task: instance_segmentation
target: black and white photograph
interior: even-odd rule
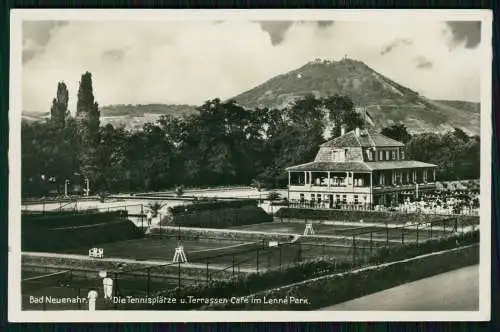
[[[490,320],[491,163],[491,12],[486,10],[143,10],[25,10],[11,12],[9,235],[9,320],[22,322],[135,321],[361,321]]]

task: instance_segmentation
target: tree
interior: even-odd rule
[[[350,98],[346,96],[336,95],[324,98],[321,101],[322,106],[327,110],[328,116],[333,126],[331,137],[338,137],[341,133],[341,127],[344,126],[347,132],[358,127],[362,128],[364,126],[364,122],[360,114],[357,113],[354,108],[354,104]]]
[[[69,99],[68,92],[65,82],[59,82],[58,85],[56,98],[53,99],[52,106],[50,111],[52,124],[53,123],[58,126],[63,127],[65,126],[66,119],[69,115],[68,108],[68,103]]]
[[[381,130],[381,134],[388,137],[403,143],[405,144],[409,142],[411,139],[411,135],[404,124],[399,124],[397,125],[393,125],[389,127],[384,128]]]
[[[76,116],[78,128],[78,135],[80,140],[81,154],[80,158],[81,166],[81,171],[83,175],[91,180],[94,186],[99,174],[99,170],[97,166],[97,159],[99,139],[99,126],[100,122],[99,117],[100,113],[98,108],[98,104],[94,99],[92,84],[92,76],[90,72],[87,72],[82,75],[79,87]]]

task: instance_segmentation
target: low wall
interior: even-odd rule
[[[207,310],[236,310],[313,310],[343,302],[406,283],[457,269],[466,266],[477,264],[479,260],[479,244],[472,245],[424,255],[399,261],[363,268],[353,271],[325,276],[296,283],[246,296],[239,304],[222,304],[210,305],[200,308]],[[288,303],[264,303],[263,298],[272,299],[288,299]],[[289,303],[292,297],[298,299],[306,299],[309,303]]]
[[[365,222],[399,223],[418,222],[430,222],[436,220],[441,220],[451,218],[457,218],[460,225],[466,225],[479,224],[479,216],[449,215],[441,215],[427,214],[392,212],[370,211],[354,211],[327,209],[313,209],[291,208],[282,208],[276,212],[276,217],[298,219],[325,220],[350,221],[357,221],[362,220]]]
[[[292,234],[273,233],[250,231],[244,231],[229,229],[201,228],[189,227],[160,226],[151,228],[151,233],[147,236],[168,236],[173,237],[178,236],[180,230],[181,238],[194,240],[201,239],[205,239],[227,241],[241,241],[246,242],[269,241],[289,242],[295,240],[296,237]]]

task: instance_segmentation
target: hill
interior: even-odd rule
[[[380,74],[362,62],[350,59],[344,59],[340,61],[316,60],[290,72],[274,77],[260,85],[233,98],[238,103],[248,108],[263,107],[283,108],[297,98],[311,93],[317,97],[324,97],[336,94],[349,96],[357,107],[365,108],[374,119],[375,125],[379,129],[393,124],[404,123],[411,132],[446,131],[458,127],[469,133],[478,134],[480,126],[479,113],[479,105],[460,101],[448,101],[430,100]]]
[[[135,130],[142,128],[145,123],[157,121],[162,115],[170,115],[176,117],[193,114],[196,106],[186,105],[156,104],[148,104],[146,105],[113,105],[101,107],[101,124],[111,124],[114,126],[123,126],[128,129]]]

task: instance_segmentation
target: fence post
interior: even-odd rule
[[[373,240],[372,235],[373,237],[373,232],[370,232],[370,258],[372,257],[373,247]]]
[[[147,271],[147,295],[149,298],[150,294],[150,281],[151,283],[150,276],[150,268],[148,268]]]
[[[208,286],[209,283],[209,261],[207,258],[206,265],[206,280]]]
[[[417,247],[419,243],[419,224],[417,224],[416,227],[416,237]]]
[[[282,263],[282,247],[280,244],[279,249],[279,265],[281,271],[282,265],[281,267]]]
[[[259,269],[259,249],[257,249],[256,256],[256,272],[258,275]]]
[[[388,247],[389,243],[389,233],[388,224],[386,220],[386,247]]]
[[[114,276],[115,282],[114,281],[115,287],[115,295],[119,297],[120,296],[119,292],[118,283],[118,273],[115,272]],[[115,311],[118,307],[118,301],[115,301],[114,306]]]
[[[443,223],[443,233],[446,234],[446,224],[444,220]]]
[[[143,213],[144,213],[143,208],[143,204],[141,204],[141,229],[144,230],[144,229],[143,220],[144,222]]]
[[[233,253],[232,258],[232,273],[233,279],[234,281],[235,271],[235,258]]]
[[[181,283],[181,263],[179,259],[178,264],[178,291],[179,292],[177,293],[180,293]],[[179,294],[178,295],[179,296],[181,294]]]
[[[404,227],[403,230],[401,234],[401,241],[403,242],[401,242],[403,246],[404,244]]]
[[[430,230],[430,238],[432,241],[432,233],[433,223],[431,223]]]
[[[355,235],[353,235],[353,244],[352,265],[354,267],[356,259],[356,248]]]

